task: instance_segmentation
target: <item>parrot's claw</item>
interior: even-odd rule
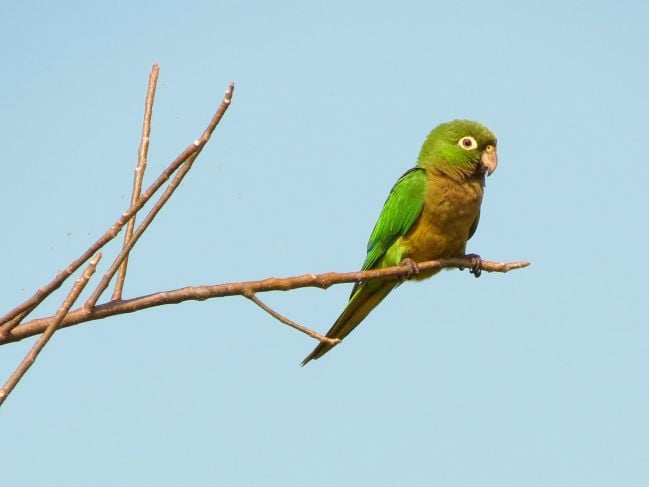
[[[482,270],[482,261],[480,256],[476,254],[469,254],[464,256],[471,261],[471,266],[470,273],[474,275],[476,278],[480,277]]]
[[[400,263],[401,267],[402,266],[408,267],[409,271],[409,273],[403,278],[406,279],[410,279],[413,277],[418,275],[420,271],[418,266],[416,262],[409,258],[404,258]]]

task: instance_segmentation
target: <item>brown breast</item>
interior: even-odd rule
[[[421,261],[447,257],[454,257],[464,255],[469,233],[479,214],[483,194],[484,176],[471,178],[461,182],[453,180],[446,176],[429,174],[429,187],[434,189],[427,192],[423,210],[420,216],[411,229],[401,240],[408,250],[407,256],[416,261]]]

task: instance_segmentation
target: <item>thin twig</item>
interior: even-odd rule
[[[223,116],[230,103],[235,84],[231,83],[226,91],[224,99],[212,118],[202,135],[187,147],[142,194],[138,201],[123,213],[119,219],[93,244],[78,258],[71,263],[50,282],[38,290],[34,295],[0,318],[0,340],[5,339],[12,329],[19,325],[19,322],[12,319],[24,313],[27,314],[55,290],[75,271],[101,248],[115,237],[132,216],[143,207],[152,196],[169,178],[179,167],[195,154],[199,154]]]
[[[24,318],[32,311],[30,310],[24,310],[24,311],[17,315],[7,322],[1,327],[0,328],[0,337],[1,337],[3,333],[2,332],[4,327],[5,329],[5,326],[7,330],[11,330],[21,323]]]
[[[84,307],[89,308],[93,307],[101,295],[108,286],[112,278],[120,266],[126,259],[130,251],[174,192],[190,169],[198,154],[193,154],[178,171],[159,199],[155,204],[142,222],[137,228],[129,240],[122,249],[102,278],[96,289],[93,292],[84,305]]]
[[[407,266],[396,266],[382,269],[343,273],[307,274],[299,276],[283,278],[270,278],[262,280],[190,287],[174,290],[160,292],[127,300],[110,302],[96,306],[90,309],[83,307],[70,312],[61,323],[61,327],[67,327],[116,315],[135,312],[146,308],[179,303],[190,300],[204,300],[212,298],[272,291],[285,291],[306,287],[316,287],[325,289],[335,284],[384,279],[401,279],[410,275],[413,270]],[[17,327],[8,334],[0,337],[0,344],[17,341],[43,332],[54,318],[48,317],[29,321]],[[469,268],[474,264],[470,258],[455,258],[423,262],[417,264],[419,271],[437,270],[445,268]],[[526,267],[530,264],[526,261],[503,263],[482,260],[482,271],[503,273]]]
[[[115,273],[145,230],[146,230],[157,214],[178,187],[200,153],[200,150],[188,157],[186,161],[178,171],[161,196],[142,222],[137,228],[129,241],[125,243],[122,250],[115,259],[113,263],[84,305],[84,307],[89,308],[93,307],[101,295],[108,286]],[[201,136],[194,144],[199,144],[203,147],[230,104],[233,88],[232,83],[227,91],[217,112],[220,116],[215,122],[214,126],[205,130]]]
[[[156,88],[159,72],[159,66],[154,64],[150,73],[147,92],[145,102],[145,108],[141,139],[138,151],[138,162],[134,173],[133,188],[131,200],[131,205],[135,204],[140,196],[144,175],[148,161],[148,151],[150,140],[151,123],[153,106]],[[113,294],[111,299],[116,300],[121,299],[128,263],[128,254],[124,259],[119,269]],[[123,247],[126,247],[133,234],[136,218],[135,214],[129,221],[125,230]]]
[[[8,379],[0,391],[0,407],[5,400],[35,361],[39,354],[58,328],[65,317],[95,271],[97,264],[101,257],[101,253],[97,253],[90,261],[88,266],[83,273],[77,280],[55,315],[46,328],[44,332],[23,359],[15,371]]]
[[[249,293],[244,293],[244,296],[254,302],[258,306],[282,323],[283,323],[323,343],[334,346],[342,341],[342,340],[335,338],[330,338],[322,335],[312,330],[289,319],[276,311],[261,301],[253,292]]]

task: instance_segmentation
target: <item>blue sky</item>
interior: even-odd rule
[[[5,68],[0,79],[0,138],[3,168],[0,304],[5,311],[20,302],[82,252],[128,206],[148,73],[153,62],[161,64],[147,182],[201,132],[231,80],[238,86],[229,113],[181,187],[133,252],[125,293],[127,297],[191,285],[359,268],[367,239],[391,185],[414,161],[424,137],[436,124],[455,118],[479,119],[498,135],[500,166],[487,185],[480,228],[468,248],[490,260],[531,260],[530,269],[478,278],[452,270],[425,282],[400,286],[339,348],[303,369],[297,365],[315,343],[280,324],[241,297],[152,309],[58,332],[0,412],[5,482],[11,486],[140,485],[387,485],[506,486],[645,485],[649,470],[649,333],[646,316],[646,213],[649,7],[641,1],[595,2],[72,2],[17,2],[0,5],[0,50]],[[323,290],[308,289],[262,296],[264,300],[297,321],[325,332],[345,304],[349,285]],[[29,340],[0,349],[0,372],[4,380],[32,344]],[[59,292],[40,312],[52,313],[62,296]],[[104,270],[118,246],[105,251]]]

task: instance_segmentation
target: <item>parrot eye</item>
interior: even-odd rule
[[[478,146],[477,142],[474,137],[469,136],[465,136],[458,141],[458,145],[463,148],[463,149],[468,150],[476,149]]]

